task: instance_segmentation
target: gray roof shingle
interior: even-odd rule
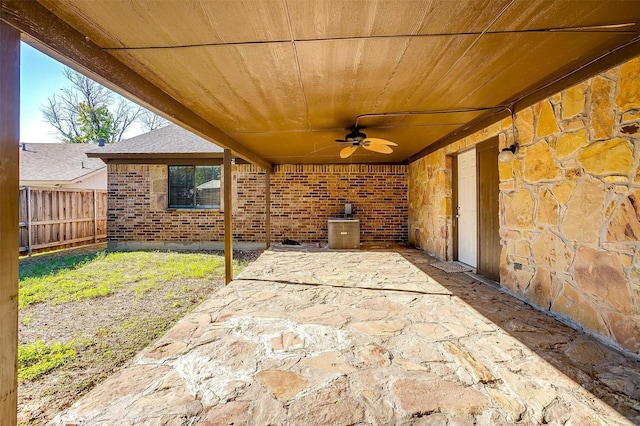
[[[94,150],[91,154],[108,156],[115,154],[176,154],[187,153],[191,154],[204,153],[222,153],[223,149],[216,145],[176,125],[172,124],[144,134],[127,139],[115,144],[105,146]]]
[[[26,143],[20,151],[20,181],[73,181],[95,172],[107,166],[100,158],[88,158],[86,152],[96,149],[96,145],[92,144],[39,143]]]

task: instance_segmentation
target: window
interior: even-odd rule
[[[220,209],[220,166],[168,166],[169,193],[169,208],[190,209]]]

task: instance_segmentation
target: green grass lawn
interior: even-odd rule
[[[207,253],[144,252],[117,252],[101,251],[96,253],[36,257],[21,261],[19,289],[20,329],[19,338],[20,424],[45,424],[56,411],[70,403],[112,372],[120,365],[161,335],[178,320],[224,283],[224,255]],[[234,262],[234,273],[239,273],[258,253],[246,253]]]
[[[215,255],[191,253],[129,252],[102,252],[71,256],[26,265],[20,269],[19,306],[20,309],[36,303],[44,303],[57,304],[110,295],[127,285],[139,293],[153,289],[165,282],[175,279],[195,279],[220,278],[224,276],[224,257]],[[237,272],[240,265],[236,263],[235,268]]]

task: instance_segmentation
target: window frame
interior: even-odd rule
[[[188,211],[204,210],[209,211],[222,211],[222,201],[223,197],[222,190],[222,183],[220,186],[218,198],[218,204],[197,204],[198,192],[196,182],[196,170],[199,168],[217,168],[218,170],[217,174],[221,182],[222,178],[222,167],[218,164],[169,164],[167,167],[167,210]],[[172,192],[175,185],[172,186],[172,168],[193,168],[193,178],[184,187],[192,186],[189,190],[193,192],[193,198],[190,204],[172,204]]]

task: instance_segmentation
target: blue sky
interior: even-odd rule
[[[62,88],[70,86],[69,81],[63,76],[62,71],[64,67],[62,64],[24,43],[21,43],[21,85],[20,126],[20,142],[34,143],[51,142],[60,142],[56,129],[44,121],[40,108],[48,103],[48,99],[59,92]],[[127,132],[127,136],[133,136],[141,132],[138,126],[132,126],[131,130]]]
[[[47,103],[47,99],[60,91],[60,89],[69,85],[68,80],[62,75],[63,65],[25,44],[21,42],[21,85],[20,126],[20,142],[58,142],[56,131],[53,127],[44,121],[40,108]]]

